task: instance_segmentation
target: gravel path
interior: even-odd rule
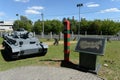
[[[20,67],[13,69],[1,72],[0,73],[0,80],[104,80],[95,75],[90,73],[86,73],[79,71],[67,68],[59,67],[52,67],[48,66],[50,67],[44,66],[28,66],[24,67]]]

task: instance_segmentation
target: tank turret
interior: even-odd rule
[[[31,32],[29,32],[23,29],[19,29],[15,31],[14,30],[11,34],[7,34],[7,33],[3,35],[4,40],[3,43],[4,48],[5,52],[10,56],[7,57],[13,58],[11,59],[16,58],[17,58],[21,56],[33,54],[41,54],[39,55],[43,56],[47,53],[48,47],[49,46],[41,42],[39,42],[39,39],[35,37],[35,35]]]

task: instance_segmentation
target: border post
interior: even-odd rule
[[[70,48],[70,22],[68,20],[64,20],[63,25],[64,23],[64,61],[65,61],[69,62]]]

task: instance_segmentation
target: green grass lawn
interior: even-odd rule
[[[3,38],[0,38],[0,44],[2,44],[3,40]]]
[[[60,67],[61,61],[61,59],[62,61],[64,56],[63,49],[63,45],[61,44],[57,46],[50,45],[52,46],[49,46],[49,49],[47,54],[45,55],[47,56],[39,57],[39,56],[37,57],[24,59],[13,61],[8,62],[4,60],[1,54],[0,55],[0,71],[2,71],[17,67],[24,66],[32,65],[33,66],[53,66]],[[104,56],[99,56],[101,65],[101,67],[99,71],[99,74],[98,75],[102,77],[107,78],[109,80],[120,80],[120,41],[110,41],[112,42],[107,42],[106,47],[105,53]],[[79,53],[75,52],[74,51],[76,44],[71,44],[71,45],[70,49],[71,47],[70,61],[71,61],[76,64],[80,63],[79,62]],[[105,67],[104,64],[108,64],[108,67]],[[3,39],[0,39],[0,44],[2,40]]]
[[[103,77],[105,77],[109,80],[120,80],[120,41],[111,41],[113,42],[108,42],[106,46],[106,49],[105,54],[102,58],[101,56],[101,60],[100,60],[102,65],[101,69],[99,75]],[[106,64],[108,64],[108,67],[104,67],[103,65]]]

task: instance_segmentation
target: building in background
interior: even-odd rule
[[[13,22],[11,21],[0,21],[0,33],[2,31],[3,32],[7,32],[5,31],[9,32],[7,31],[13,31],[12,25],[13,27]]]

